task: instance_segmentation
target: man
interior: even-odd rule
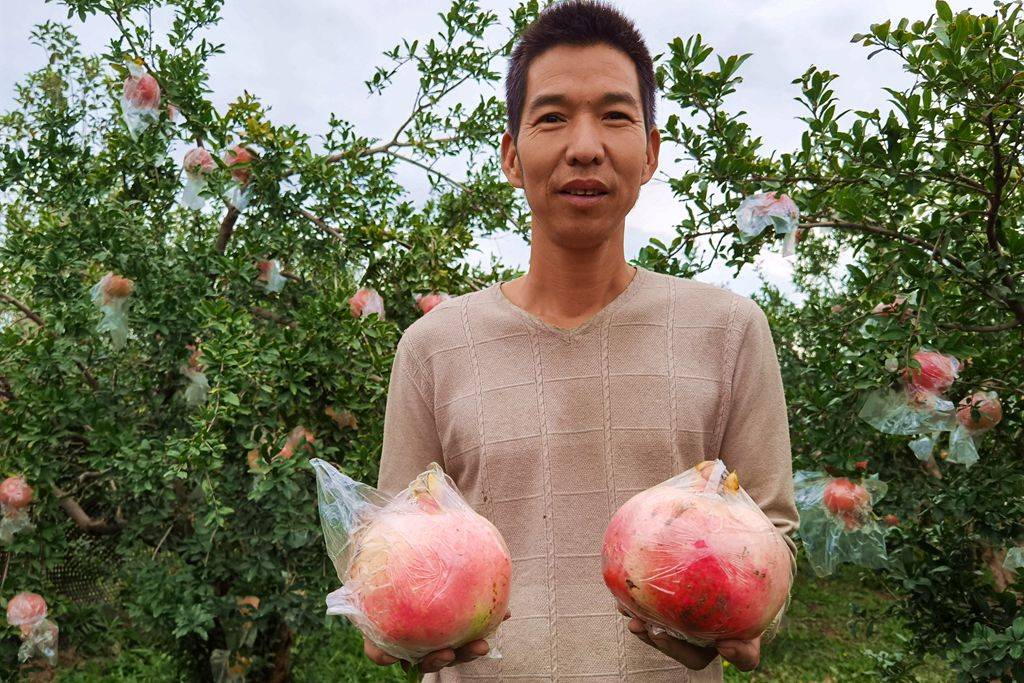
[[[532,212],[531,266],[525,276],[445,301],[408,328],[397,348],[387,402],[379,488],[394,495],[434,460],[454,479],[467,501],[501,530],[514,561],[510,616],[490,639],[430,654],[420,665],[432,680],[722,681],[722,658],[747,671],[758,665],[761,641],[723,641],[704,649],[667,636],[651,636],[639,620],[624,618],[602,580],[600,555],[604,530],[613,513],[631,496],[707,459],[722,458],[783,536],[797,528],[786,409],[777,358],[766,317],[753,301],[716,287],[627,265],[623,248],[624,218],[657,168],[660,138],[654,122],[654,76],[650,56],[634,25],[612,8],[584,0],[572,0],[549,7],[524,33],[512,56],[507,82],[509,125],[501,144],[504,171],[510,183],[524,191]],[[366,640],[366,654],[382,666],[396,661]],[[481,658],[493,645],[503,657]]]

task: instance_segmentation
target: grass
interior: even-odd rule
[[[874,681],[885,677],[870,673],[879,666],[867,651],[890,651],[890,656],[898,656],[902,640],[908,634],[898,620],[885,614],[885,608],[894,598],[872,585],[871,576],[855,567],[843,566],[836,575],[820,580],[803,563],[793,590],[792,599],[781,633],[763,649],[761,664],[755,672],[744,673],[726,665],[725,681],[819,682]],[[341,683],[375,681],[398,683],[407,679],[397,664],[387,668],[375,666],[363,656],[361,636],[340,619],[330,619],[328,627],[296,638],[293,653],[293,678],[296,683],[310,683],[328,680]],[[81,658],[66,652],[56,678],[24,668],[17,680],[83,683],[146,681],[170,683],[185,680],[171,655],[152,648],[136,645],[123,648],[116,656]],[[956,678],[943,662],[931,657],[913,675],[921,683],[944,682]]]

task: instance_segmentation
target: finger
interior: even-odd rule
[[[455,652],[449,647],[444,649],[432,652],[426,656],[420,666],[422,673],[431,673],[436,672],[454,662],[455,658]]]
[[[658,649],[691,669],[698,670],[704,669],[719,654],[715,648],[699,647],[673,637],[667,634],[651,635],[651,639]]]
[[[511,611],[507,611],[503,618],[503,621],[508,619],[511,615]]]
[[[456,661],[463,662],[468,662],[485,655],[489,652],[489,644],[484,640],[475,640],[455,650],[456,657]]]
[[[369,640],[364,638],[364,653],[373,663],[383,666],[387,666],[399,660],[388,654],[379,648],[372,644]]]

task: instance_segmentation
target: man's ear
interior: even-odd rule
[[[512,186],[520,189],[524,187],[521,167],[515,143],[510,133],[506,131],[502,136],[501,147],[502,169],[506,177]]]
[[[656,171],[658,166],[660,147],[660,132],[657,126],[653,126],[649,134],[646,149],[645,169],[642,178],[641,185],[646,184],[653,176]]]

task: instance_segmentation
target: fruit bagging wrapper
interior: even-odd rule
[[[186,154],[182,164],[185,175],[185,181],[179,201],[185,207],[197,210],[203,208],[206,200],[203,194],[207,188],[207,176],[216,169],[216,163],[211,155],[205,148],[195,147]]]
[[[6,544],[11,542],[16,534],[33,530],[34,526],[31,522],[28,511],[24,509],[9,508],[0,503],[0,536],[0,544]]]
[[[875,475],[856,482],[843,477],[834,478],[822,472],[798,471],[794,473],[795,498],[800,518],[798,534],[803,543],[813,570],[818,577],[831,575],[838,564],[845,562],[871,568],[887,567],[888,557],[884,539],[885,531],[875,518],[873,507],[886,493],[888,486]]]
[[[90,289],[91,301],[101,309],[103,316],[95,331],[99,332],[110,332],[113,350],[120,350],[126,344],[128,329],[125,318],[126,310],[130,302],[129,298],[134,288],[133,281],[108,272],[104,277]]]
[[[955,425],[955,404],[936,393],[917,391],[904,385],[897,389],[882,389],[869,392],[857,416],[881,432],[896,435],[916,435],[940,431],[951,431]]]
[[[54,622],[46,618],[48,610],[45,600],[39,594],[23,592],[12,597],[7,606],[7,620],[10,625],[19,627],[22,643],[18,652],[19,662],[25,662],[38,655],[44,657],[50,665],[56,665],[58,650],[58,627]]]
[[[979,460],[978,444],[984,434],[996,426],[1002,420],[1002,410],[1001,403],[995,391],[976,392],[960,401],[957,408],[956,418],[957,422],[956,427],[950,432],[947,462],[962,464],[968,468]]]
[[[130,76],[125,80],[121,98],[122,116],[133,140],[137,140],[140,134],[151,125],[159,120],[160,114],[160,88],[154,77],[145,71],[143,67],[132,61],[126,63]]]
[[[327,613],[346,616],[369,640],[394,657],[418,664],[428,653],[445,648],[457,648],[472,641],[489,637],[500,626],[508,607],[511,582],[511,560],[505,541],[493,524],[473,510],[463,499],[454,483],[435,462],[393,498],[370,486],[351,479],[323,460],[314,458],[310,462],[316,472],[319,509],[326,547],[343,587],[327,595]],[[500,653],[493,647],[486,656],[500,659]]]
[[[283,276],[279,261],[276,258],[271,260],[265,260],[258,263],[259,274],[257,278],[257,283],[268,292],[279,293],[287,282],[287,278]]]
[[[771,191],[752,195],[743,199],[736,212],[737,226],[739,230],[738,238],[741,243],[746,243],[754,239],[768,227],[773,227],[776,234],[788,236],[797,230],[799,219],[799,211],[796,205],[788,195]],[[791,252],[795,247],[795,235],[792,241],[784,245],[784,252]]]
[[[225,195],[225,200],[239,211],[243,211],[248,207],[251,197],[251,190],[250,183],[252,175],[250,167],[254,159],[252,154],[246,147],[236,144],[224,150],[222,154],[222,159],[226,166],[231,169],[232,182]]]
[[[11,542],[15,534],[33,529],[28,510],[34,497],[34,491],[21,476],[11,476],[0,482],[0,543],[6,544]]]
[[[780,532],[740,485],[736,472],[728,473],[722,460],[706,461],[630,498],[613,516],[606,530],[602,552],[602,569],[605,583],[625,612],[645,622],[650,635],[667,634],[702,647],[724,639],[750,640],[760,636],[765,643],[773,637],[788,603],[793,579],[793,555]]]
[[[1003,568],[1016,572],[1024,567],[1024,546],[1015,546],[1007,551],[1006,555],[1003,562]]]

